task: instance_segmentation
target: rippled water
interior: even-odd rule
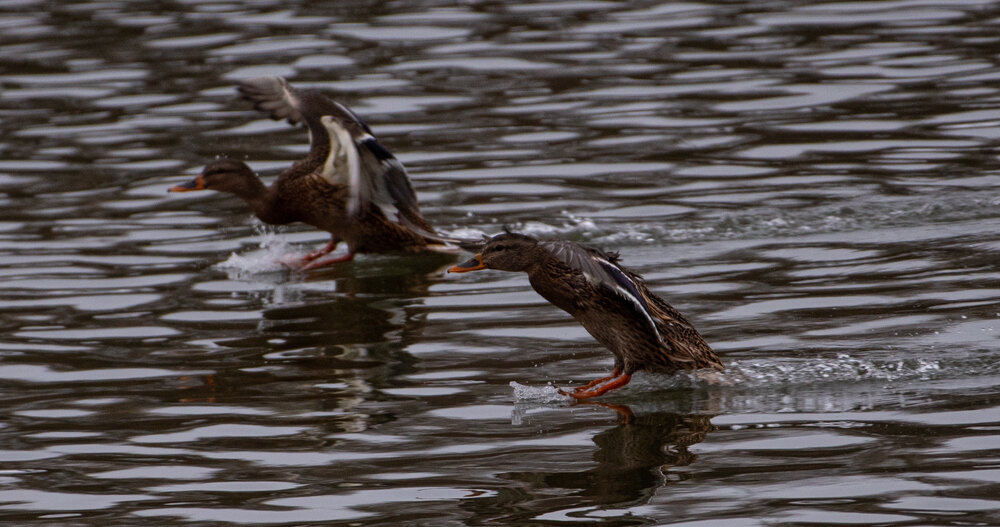
[[[1000,174],[996,147],[1000,134],[1000,8],[994,2],[961,0],[699,2],[379,3],[32,1],[0,1],[0,392],[7,401],[0,424],[0,520],[13,524],[118,525],[151,524],[700,525],[752,526],[773,524],[1000,525]],[[575,239],[614,250],[695,322],[729,367],[722,375],[643,376],[600,403],[571,405],[553,391],[607,373],[611,357],[573,321],[529,290],[525,276],[495,272],[444,276],[457,257],[370,256],[308,275],[286,273],[272,263],[283,252],[313,249],[328,237],[307,228],[263,229],[236,198],[210,193],[166,195],[217,155],[237,156],[269,178],[305,151],[305,133],[255,114],[233,91],[232,81],[266,73],[326,90],[362,115],[410,170],[426,216],[446,232],[491,234],[507,224],[540,237]]]

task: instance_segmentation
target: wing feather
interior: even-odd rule
[[[238,89],[242,96],[254,104],[254,108],[277,120],[283,119],[294,125],[302,123],[309,131],[311,145],[309,161],[329,183],[349,185],[350,190],[348,208],[349,214],[356,216],[369,204],[375,205],[393,222],[423,223],[416,195],[405,168],[373,135],[370,128],[350,109],[314,90],[295,90],[283,77],[273,76],[244,80],[239,83]]]
[[[672,362],[685,364],[689,367],[712,367],[723,370],[722,363],[694,327],[684,316],[662,299],[651,293],[639,277],[619,264],[617,254],[609,254],[571,242],[561,241],[547,241],[538,243],[567,265],[582,272],[584,276],[590,283],[602,286],[624,298],[649,324],[658,341],[664,345]]]
[[[331,139],[323,122],[323,117],[329,117],[337,121],[353,135],[370,133],[368,126],[350,110],[315,90],[299,90],[292,87],[287,80],[279,76],[270,76],[243,80],[238,83],[237,89],[243,98],[253,103],[254,108],[275,120],[284,120],[293,125],[303,124],[309,132],[311,148],[310,154],[324,160],[329,153],[326,149]]]
[[[270,116],[274,120],[287,120],[291,125],[296,125],[303,121],[302,103],[296,92],[283,77],[275,76],[271,77],[260,77],[240,81],[237,88],[243,97],[253,103],[255,109]]]
[[[368,157],[372,168],[371,172],[373,176],[371,183],[376,189],[374,195],[384,202],[391,202],[403,217],[420,217],[417,195],[413,188],[405,167],[386,149],[373,136],[367,135],[358,144],[363,157]]]
[[[662,341],[655,321],[656,315],[650,308],[640,288],[630,276],[620,268],[615,258],[595,249],[582,246],[573,242],[559,241],[546,241],[539,244],[569,266],[581,271],[586,279],[593,284],[607,289],[617,294],[629,302],[640,316],[649,323],[651,331]]]
[[[324,116],[323,123],[330,138],[331,154],[324,168],[323,177],[333,183],[346,184],[349,188],[348,213],[353,216],[360,214],[368,204],[378,207],[389,220],[399,224],[405,217],[420,218],[416,195],[401,163],[369,134],[358,137],[353,135],[335,119]]]

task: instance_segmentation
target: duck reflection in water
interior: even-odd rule
[[[646,504],[660,488],[684,480],[684,472],[671,472],[671,468],[689,466],[697,460],[698,455],[688,450],[691,446],[704,441],[708,433],[716,428],[710,422],[713,415],[690,414],[662,411],[639,412],[629,417],[619,413],[616,425],[593,436],[593,441],[597,448],[590,459],[597,464],[584,470],[542,472],[532,471],[500,473],[498,477],[520,482],[518,491],[502,494],[489,503],[479,500],[470,501],[470,507],[477,507],[477,513],[513,523],[527,520],[520,511],[531,511],[531,517],[536,519],[541,511],[571,515],[566,520],[588,521],[595,518],[585,516],[589,510],[640,506]],[[604,510],[601,521],[614,521]]]
[[[599,463],[598,467],[584,473],[589,482],[586,489],[602,503],[614,503],[622,505],[645,503],[657,487],[674,481],[666,476],[669,468],[691,465],[698,457],[687,448],[703,441],[714,428],[710,421],[713,415],[687,415],[671,413],[651,413],[618,417],[618,425],[594,436],[593,440],[598,448],[593,459]]]
[[[404,350],[420,339],[426,327],[426,317],[422,305],[431,285],[440,279],[442,267],[453,260],[450,255],[428,255],[419,258],[371,257],[363,266],[349,265],[329,268],[291,280],[279,273],[249,275],[231,271],[228,278],[235,282],[249,282],[248,302],[263,304],[262,316],[254,329],[237,338],[224,338],[213,342],[228,351],[224,354],[239,356],[243,367],[259,370],[264,379],[277,375],[288,378],[315,379],[317,383],[343,383],[348,391],[358,394],[391,384],[396,377],[414,372],[416,359]],[[246,384],[246,371],[225,371],[234,378],[218,378],[215,385]]]
[[[260,337],[272,341],[279,335],[284,342],[281,347],[325,346],[382,345],[404,348],[419,338],[425,326],[425,316],[414,308],[421,305],[431,286],[438,278],[441,268],[453,259],[450,255],[427,255],[419,258],[371,257],[365,264],[329,269],[290,281],[282,281],[270,289],[262,319],[258,325]],[[259,280],[256,276],[243,279]]]

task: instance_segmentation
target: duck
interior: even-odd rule
[[[376,139],[370,127],[350,109],[315,90],[293,88],[284,77],[270,76],[239,81],[237,91],[257,109],[275,120],[285,120],[292,125],[303,125],[309,133],[310,147],[308,154],[285,169],[269,187],[243,161],[222,157],[207,164],[200,174],[185,183],[168,188],[168,192],[211,190],[233,194],[247,203],[257,218],[266,224],[279,225],[301,222],[331,233],[331,239],[324,247],[300,257],[283,257],[280,262],[293,269],[308,270],[351,260],[359,253],[418,252],[428,251],[455,252],[456,244],[469,242],[439,235],[420,212],[417,197],[406,170],[396,157]],[[347,244],[347,254],[337,257],[323,258],[336,250],[341,241]]]
[[[487,269],[527,273],[531,287],[546,300],[573,316],[593,337],[614,355],[614,366],[611,374],[563,393],[579,400],[599,396],[628,384],[636,372],[670,373],[707,368],[722,371],[724,367],[721,360],[689,320],[664,300],[651,292],[642,277],[621,264],[619,253],[608,252],[569,241],[542,241],[520,233],[506,231],[484,239],[482,249],[467,261],[448,268],[449,273],[462,273]]]

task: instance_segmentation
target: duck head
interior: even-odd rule
[[[518,272],[524,272],[545,258],[545,249],[538,245],[538,240],[522,234],[510,232],[504,232],[486,240],[482,250],[467,261],[449,268],[448,272],[461,273],[484,269],[491,269]]]
[[[203,190],[212,190],[232,193],[242,197],[251,197],[260,192],[262,185],[259,179],[247,165],[241,161],[224,158],[220,158],[207,165],[199,175],[186,183],[169,188],[167,192],[185,192]]]

